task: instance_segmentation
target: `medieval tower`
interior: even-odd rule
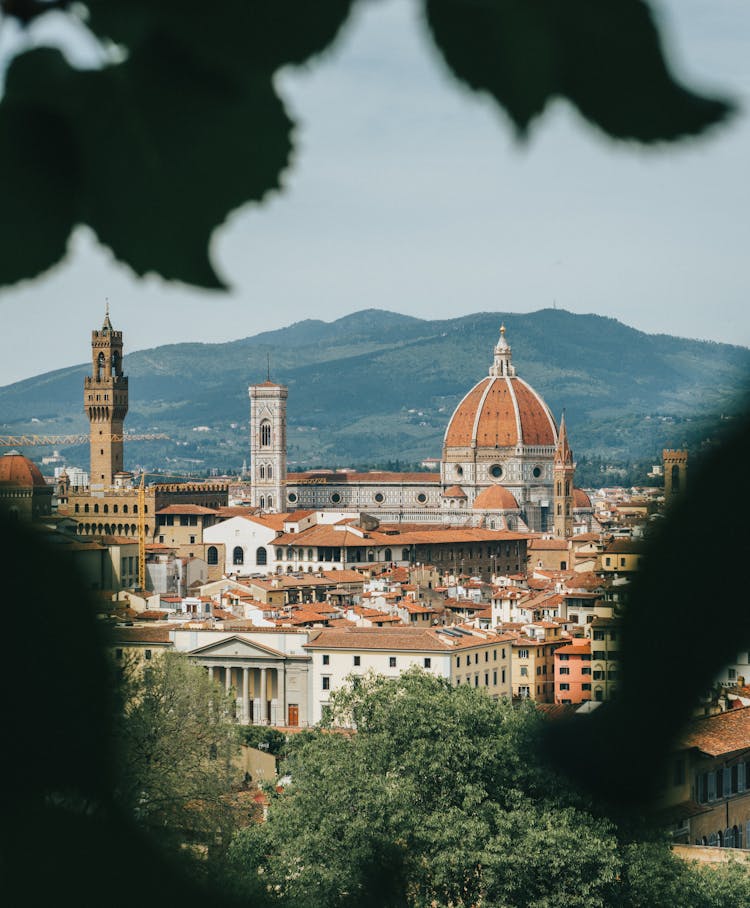
[[[686,483],[688,454],[687,450],[678,450],[664,449],[663,454],[663,462],[664,484],[665,501],[669,501],[672,496],[684,491]]]
[[[573,454],[569,445],[565,423],[565,418],[563,413],[560,424],[558,435],[558,442],[555,452],[553,464],[553,496],[554,500],[553,531],[555,537],[566,538],[572,536],[573,522],[574,492],[574,475],[575,465],[573,461]]]
[[[123,470],[123,423],[128,410],[128,378],[122,374],[122,332],[112,330],[108,308],[101,330],[92,331],[91,347],[92,357],[92,375],[84,378],[84,408],[90,421],[90,468],[89,483],[92,490],[109,489],[113,484],[115,474]]]
[[[286,403],[289,391],[286,387],[274,383],[269,379],[261,384],[249,386],[250,412],[251,501],[252,505],[267,511],[285,511],[286,460]]]

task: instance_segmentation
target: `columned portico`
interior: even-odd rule
[[[236,721],[243,724],[285,726],[291,721],[304,726],[308,723],[307,696],[307,681],[309,656],[300,654],[288,654],[239,636],[232,637],[188,651],[190,658],[205,667],[211,680],[220,685],[236,702]],[[291,700],[295,703],[294,720],[289,720],[287,713],[289,696],[286,688],[291,682],[292,688]]]

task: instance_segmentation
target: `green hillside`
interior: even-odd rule
[[[170,442],[130,443],[126,455],[129,466],[166,466],[176,470],[238,469],[247,455],[248,385],[265,379],[269,361],[273,379],[289,386],[289,460],[294,466],[411,463],[440,454],[443,434],[451,412],[465,392],[487,373],[500,325],[504,321],[518,374],[542,394],[557,417],[565,409],[576,456],[583,468],[653,462],[663,446],[701,443],[716,420],[732,411],[750,376],[750,350],[742,347],[642,333],[610,318],[549,309],[527,314],[483,313],[447,320],[424,320],[378,310],[361,311],[329,323],[311,320],[225,344],[173,344],[128,354],[123,365],[130,378],[130,411],[126,426],[133,432],[159,431],[169,434]],[[87,364],[48,373],[0,389],[0,421],[3,435],[27,432],[63,434],[87,429],[82,409],[82,384]],[[69,462],[85,464],[86,450],[65,449]]]

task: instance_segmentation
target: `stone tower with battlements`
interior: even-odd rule
[[[250,414],[251,501],[253,506],[268,511],[285,511],[285,496],[287,448],[286,433],[286,405],[288,389],[269,380],[249,387]]]
[[[558,441],[555,452],[553,464],[553,532],[555,537],[566,538],[572,536],[573,526],[574,489],[574,477],[575,465],[573,461],[573,454],[569,444],[565,422],[565,418],[563,413],[558,433]]]
[[[107,307],[102,329],[91,331],[92,374],[84,378],[84,408],[90,423],[90,461],[89,482],[91,490],[104,490],[113,486],[115,474],[123,470],[123,423],[128,410],[128,380],[122,371],[122,332],[113,330]]]
[[[673,496],[683,491],[686,487],[688,454],[687,450],[680,450],[664,449],[663,454],[663,463],[664,483],[665,501],[669,501]]]

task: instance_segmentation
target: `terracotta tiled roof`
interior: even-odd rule
[[[501,448],[514,447],[518,444],[541,446],[555,446],[557,442],[557,430],[550,412],[540,398],[524,381],[517,377],[496,378],[488,377],[479,382],[461,401],[449,422],[444,441],[445,447],[497,447]]]
[[[719,756],[743,750],[750,750],[750,707],[745,707],[692,721],[679,740],[679,747],[694,747],[711,756]]]
[[[132,627],[115,627],[111,633],[111,638],[114,643],[155,643],[170,644],[170,629],[167,627],[156,627],[134,626]]]
[[[385,651],[430,652],[450,652],[457,649],[467,649],[488,644],[505,642],[508,638],[488,632],[482,632],[462,634],[449,628],[420,628],[404,626],[372,628],[355,627],[345,628],[323,628],[316,637],[303,647],[307,649],[359,649]]]
[[[33,487],[50,488],[43,476],[39,467],[28,458],[19,454],[8,453],[0,457],[0,485],[6,485],[10,487],[19,487],[28,488]]]
[[[475,510],[515,510],[519,508],[518,503],[512,493],[506,489],[501,485],[496,485],[487,488],[481,491],[474,501],[472,507]]]
[[[214,515],[218,513],[216,510],[198,505],[190,504],[177,504],[170,505],[161,509],[156,512],[157,514],[174,515]]]
[[[431,485],[440,484],[440,475],[433,472],[403,472],[375,471],[363,473],[351,472],[322,472],[311,471],[298,473],[287,473],[287,487],[312,479],[325,480],[324,485],[351,484],[390,485],[388,484],[427,484]]]

